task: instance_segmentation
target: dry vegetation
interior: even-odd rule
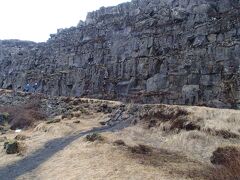
[[[9,106],[0,106],[0,112],[6,115],[6,123],[10,125],[10,129],[14,130],[17,129],[21,129],[31,127],[33,126],[35,122],[42,120],[43,120],[47,117],[46,116],[40,109],[40,100],[38,99],[30,99],[29,102],[23,105]]]
[[[165,131],[181,130],[183,129],[188,131],[191,130],[196,130],[194,129],[200,130],[200,126],[196,124],[193,122],[189,122],[189,115],[190,113],[186,110],[182,108],[178,107],[173,107],[164,105],[160,105],[155,108],[154,108],[149,109],[148,105],[144,108],[140,117],[143,122],[145,122],[148,128],[158,127],[164,124],[163,129]]]
[[[91,142],[98,141],[103,141],[104,139],[101,135],[97,133],[92,133],[94,134],[90,134],[85,137],[86,140]]]
[[[229,179],[235,180],[240,179],[240,148],[238,147],[231,146],[228,146],[224,147],[220,147],[215,150],[211,158],[211,162],[216,166],[210,169],[208,177],[211,180],[224,180]]]
[[[8,113],[8,121],[12,129],[22,127],[30,127],[18,135],[10,133],[0,136],[0,140],[14,139],[24,145],[21,151],[24,157],[14,156],[7,156],[2,152],[0,152],[2,159],[0,163],[0,170],[8,164],[12,164],[32,155],[37,150],[56,149],[56,152],[50,156],[45,161],[40,163],[36,168],[22,174],[15,179],[161,179],[166,180],[171,179],[232,180],[240,180],[240,112],[236,110],[215,109],[202,107],[195,107],[160,105],[131,105],[121,106],[119,102],[111,102],[95,100],[62,97],[56,100],[54,104],[63,104],[66,111],[59,115],[52,117],[47,121],[41,121],[34,129],[30,128],[37,122],[45,117],[40,108],[40,103],[39,99],[31,99],[28,104],[21,106],[15,106],[1,107],[0,112]],[[117,115],[113,114],[125,109],[121,117],[123,122],[130,116],[133,123],[129,127],[113,132],[93,132],[77,138],[60,148],[69,138],[78,134],[96,127],[107,127],[106,122]],[[50,145],[48,143],[56,140],[56,138],[63,139]],[[41,154],[40,159],[46,154]],[[57,107],[52,107],[57,111]]]
[[[162,152],[167,152],[175,154],[174,159],[175,164],[178,160],[183,159],[178,166],[183,166],[182,170],[175,170],[175,173],[180,172],[180,174],[186,178],[201,179],[218,180],[227,179],[225,180],[240,179],[240,160],[238,147],[235,147],[240,144],[240,136],[239,132],[240,122],[240,112],[235,110],[223,110],[207,108],[170,106],[166,105],[159,105],[153,106],[147,105],[140,110],[140,120],[136,126],[130,128],[120,135],[120,138],[128,141],[128,143],[119,141],[119,144],[133,144],[138,143],[148,145],[148,149],[152,147],[154,153],[150,153],[150,156],[134,155],[136,157],[145,159],[141,162],[148,162],[147,165],[154,164],[163,164],[170,169],[174,169],[175,166],[169,165],[172,160],[166,159],[158,159],[162,154],[166,158],[167,154]],[[192,171],[191,168],[185,171],[183,171],[190,161],[198,167]],[[137,150],[131,152],[141,152],[139,145],[135,145],[131,147]],[[125,134],[131,134],[132,138],[127,137]],[[158,155],[154,156],[157,152],[161,152]],[[119,140],[114,141],[118,142]]]

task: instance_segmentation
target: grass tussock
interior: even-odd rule
[[[162,105],[156,108],[144,108],[140,115],[140,119],[146,124],[147,128],[158,127],[162,124],[167,124],[167,126],[163,126],[163,130],[165,131],[182,130],[182,129],[187,131],[196,130],[200,130],[200,126],[195,123],[190,121],[189,119],[189,115],[190,113],[186,110],[179,107],[174,107]]]
[[[25,135],[20,134],[16,135],[14,139],[19,141],[23,141],[27,139],[28,137]]]
[[[167,167],[168,171],[172,174],[171,175],[184,177],[189,178],[197,178],[202,177],[201,170],[201,165],[199,162],[189,159],[185,156],[176,152],[174,152],[164,149],[157,148],[150,146],[142,144],[137,144],[139,145],[131,146],[125,145],[124,148],[127,152],[128,157],[143,165],[161,169]],[[185,164],[185,169],[178,168],[181,164]]]
[[[228,147],[220,147],[215,150],[212,155],[211,159],[211,163],[215,165],[214,167],[207,171],[208,172],[207,179],[210,180],[239,180],[240,178],[240,149],[236,147],[230,146],[226,146]]]
[[[240,138],[240,136],[238,134],[231,132],[229,131],[231,130],[226,130],[220,129],[222,130],[211,129],[209,128],[203,131],[211,135],[215,136],[219,136],[225,139],[236,138]]]
[[[153,118],[158,119],[162,121],[171,121],[177,119],[181,117],[185,117],[185,116],[189,115],[188,111],[185,110],[181,108],[177,107],[173,107],[162,105],[161,106],[154,109],[146,108],[145,108],[140,116],[141,119]]]
[[[113,142],[113,145],[118,146],[126,146],[125,142],[122,140],[117,140]]]
[[[97,141],[103,141],[104,139],[100,134],[96,133],[94,133],[87,135],[85,138],[86,141],[94,142]]]
[[[131,147],[129,147],[129,149],[132,153],[139,154],[146,154],[144,155],[148,154],[151,154],[153,150],[152,149],[151,147],[146,145],[140,144],[139,145]]]
[[[130,153],[130,155],[132,158],[141,160],[144,163],[142,164],[150,165],[156,167],[162,167],[165,165],[163,164],[174,163],[183,163],[187,161],[186,157],[173,152],[167,151],[169,150],[155,148],[153,147],[141,144],[134,146],[128,146],[128,150]]]
[[[220,147],[216,149],[213,153],[213,154],[211,158],[211,163],[213,164],[227,166],[231,164],[231,163],[235,163],[235,161],[239,159],[240,161],[239,157],[240,159],[240,149],[236,147],[231,146],[228,146],[224,147]]]

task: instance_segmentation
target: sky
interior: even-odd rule
[[[129,1],[131,0],[0,0],[0,39],[13,39],[28,40],[38,42],[42,42],[46,41],[49,37],[49,35],[57,32],[57,29],[70,27],[78,24],[79,20],[85,20],[87,13],[98,9],[103,6],[111,6],[116,5],[120,3]]]

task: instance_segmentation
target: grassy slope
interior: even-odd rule
[[[79,137],[68,143],[46,159],[29,172],[20,173],[17,179],[207,179],[206,174],[213,171],[210,159],[212,152],[219,147],[232,146],[238,146],[240,143],[240,111],[232,110],[216,109],[201,107],[185,107],[161,105],[145,105],[138,107],[137,111],[131,111],[136,105],[127,105],[127,114],[131,112],[135,114],[137,119],[137,123],[125,129],[115,132],[106,132],[101,134],[105,140],[101,141],[89,142],[83,138]],[[107,119],[111,113],[106,113],[99,111],[102,101],[85,99],[84,104],[75,104],[71,113],[79,115],[68,116],[62,120],[61,115],[51,118],[60,119],[59,123],[48,124],[45,122],[37,122],[35,126],[20,133],[30,137],[21,142],[27,146],[23,156],[7,155],[1,150],[0,172],[5,167],[16,163],[30,156],[36,151],[42,148],[54,148],[45,144],[57,138],[65,138],[78,133],[98,126],[102,126],[98,123]],[[7,134],[1,135],[0,137],[14,138],[17,134],[12,131],[8,131]],[[135,151],[139,144],[145,148],[150,149],[149,153],[143,153],[146,151]],[[114,145],[114,141],[122,139],[126,146],[120,146]],[[110,107],[119,106],[120,102],[103,102],[109,104]],[[191,129],[186,129],[186,124],[193,124],[195,128]],[[67,104],[74,104],[75,98],[67,100]],[[73,122],[77,120],[81,122],[77,124]],[[83,112],[79,107],[85,107]],[[55,147],[62,143],[55,143]],[[4,145],[2,141],[0,148]]]

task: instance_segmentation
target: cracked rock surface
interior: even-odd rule
[[[114,7],[101,8],[88,14],[85,22],[80,21],[78,26],[65,29],[59,29],[57,34],[52,34],[50,39],[43,43],[38,43],[15,40],[8,40],[0,41],[1,50],[0,55],[0,88],[23,90],[24,85],[38,83],[38,91],[48,95],[77,96],[84,96],[108,99],[115,99],[141,103],[163,103],[172,104],[205,105],[217,107],[240,108],[240,0],[133,0],[132,2],[124,3]]]

